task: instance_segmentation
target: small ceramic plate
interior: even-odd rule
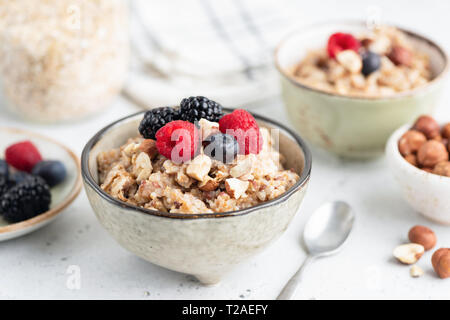
[[[25,140],[29,140],[35,144],[44,159],[57,160],[63,162],[67,170],[67,176],[64,182],[57,186],[51,189],[52,199],[50,210],[33,218],[17,223],[9,223],[0,216],[0,241],[12,239],[32,232],[46,225],[55,219],[61,211],[69,205],[78,195],[81,189],[81,185],[80,162],[77,156],[69,149],[63,145],[49,138],[33,133],[22,130],[9,128],[0,128],[0,158],[4,158],[4,150],[11,144]]]

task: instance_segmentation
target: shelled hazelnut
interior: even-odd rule
[[[436,120],[435,120],[431,117],[427,115],[421,115],[416,121],[413,126],[413,129],[422,132],[429,139],[431,139],[439,135],[441,130],[439,125]]]
[[[398,148],[400,153],[404,158],[408,162],[412,165],[430,173],[438,175],[450,177],[450,163],[449,159],[450,145],[450,123],[448,123],[441,128],[436,120],[427,115],[421,115],[416,121],[410,130],[406,131],[398,141]]]

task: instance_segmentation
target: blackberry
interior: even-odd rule
[[[180,110],[181,120],[188,121],[194,123],[199,120],[203,118],[210,121],[217,122],[223,115],[222,106],[216,102],[205,97],[201,96],[191,97],[183,99],[180,104]]]
[[[155,135],[158,130],[166,124],[170,122],[175,120],[179,120],[179,111],[173,108],[169,107],[162,107],[160,108],[156,108],[146,112],[139,126],[139,131],[142,136],[146,139],[155,139]]]
[[[1,174],[0,175],[0,197],[5,193],[7,192],[10,187],[9,181],[8,181],[7,177]],[[1,210],[0,212],[1,214]]]
[[[224,163],[228,163],[232,162],[235,158],[239,151],[239,144],[233,136],[226,134],[219,133],[209,136],[203,141],[204,149],[204,153],[210,157],[216,160],[220,161]]]
[[[29,219],[49,210],[51,199],[50,189],[46,182],[41,177],[31,177],[13,187],[0,197],[0,212],[2,212],[5,219],[6,220],[13,223]]]

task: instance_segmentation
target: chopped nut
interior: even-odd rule
[[[413,265],[410,270],[410,273],[411,277],[419,277],[423,275],[424,273],[423,269],[416,265]]]
[[[398,259],[401,262],[405,264],[413,264],[417,262],[423,254],[424,252],[424,248],[422,245],[413,243],[407,243],[409,244],[404,244],[399,246],[394,249],[393,253],[394,257]]]
[[[144,152],[148,154],[151,159],[153,159],[158,153],[158,151],[156,145],[156,141],[152,139],[144,139],[139,146],[139,150]]]
[[[212,164],[212,163],[211,159],[207,156],[203,154],[200,154],[191,161],[188,165],[186,171],[187,175],[199,181],[203,181],[208,174],[211,168]]]
[[[201,133],[201,137],[202,141],[209,136],[216,133],[220,133],[219,126],[219,124],[215,122],[212,122],[202,118],[203,119],[200,119],[198,123],[200,127]]]
[[[249,186],[249,182],[248,181],[244,181],[234,178],[230,178],[225,181],[225,185],[227,193],[232,197],[236,199],[238,199],[245,193]]]
[[[152,166],[151,161],[147,153],[143,152],[141,152],[136,158],[135,162],[135,166],[133,172],[136,177],[136,181],[139,183],[143,180],[149,179],[148,178],[152,172]]]
[[[216,190],[219,186],[219,182],[208,176],[207,176],[205,180],[204,180],[198,185],[200,190],[205,191],[207,192]]]
[[[346,69],[352,73],[357,73],[361,71],[362,67],[362,60],[361,58],[355,51],[351,50],[345,50],[340,52],[336,55],[336,57],[337,61]]]
[[[410,66],[413,58],[411,51],[403,47],[398,46],[394,46],[388,55],[389,59],[397,65],[401,65]]]
[[[230,175],[234,178],[238,178],[244,175],[249,174],[251,173],[253,165],[254,159],[252,155],[250,155],[239,161],[238,161],[236,165],[230,169]]]

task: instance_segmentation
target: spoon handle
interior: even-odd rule
[[[300,267],[287,283],[277,298],[277,300],[290,300],[294,295],[297,290],[299,284],[301,280],[301,276],[303,271],[308,264],[312,261],[314,257],[310,255],[308,255],[301,266]]]

